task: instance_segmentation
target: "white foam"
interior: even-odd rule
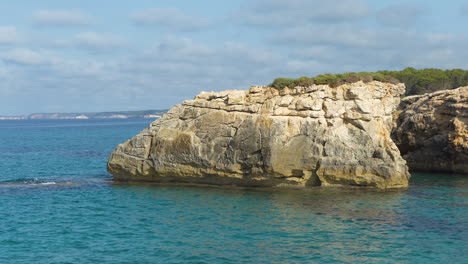
[[[41,183],[41,185],[54,185],[57,183],[53,182],[43,182],[45,183]]]

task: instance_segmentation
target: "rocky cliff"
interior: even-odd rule
[[[422,171],[440,171],[468,173],[468,132],[467,128],[468,120],[468,87],[463,87],[458,89],[441,91],[423,95],[406,97],[402,101],[399,111],[396,112],[396,127],[392,135],[402,154],[408,163],[411,170]]]
[[[407,187],[409,175],[406,164],[390,137],[393,114],[400,102],[400,97],[404,92],[404,85],[375,82],[365,83],[361,82],[331,88],[327,85],[314,85],[307,87],[286,88],[280,91],[274,88],[254,86],[247,91],[203,92],[196,97],[173,107],[170,111],[132,139],[118,146],[112,154],[108,163],[108,170],[116,180],[131,180],[169,182],[204,183],[220,185],[229,184],[247,186],[368,186],[382,188]]]

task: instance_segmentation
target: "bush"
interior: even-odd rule
[[[299,86],[306,87],[310,86],[314,84],[314,78],[311,78],[304,76],[295,80],[295,86]]]
[[[406,84],[406,95],[422,94],[423,93],[446,89],[453,89],[462,86],[468,86],[468,71],[459,69],[449,70],[431,69],[433,68],[418,70],[410,67],[400,71],[389,71],[367,72],[335,74],[324,74],[313,77],[313,78],[304,76],[297,79],[283,78],[276,78],[270,86],[280,90],[286,87],[292,88],[296,86],[301,86],[306,87],[313,84],[322,85],[329,85],[335,87],[347,83],[352,83],[360,81],[367,83],[373,81],[385,82],[395,84],[402,82]]]
[[[314,79],[314,83],[319,85],[330,84],[334,83],[338,80],[338,76],[333,74],[322,74],[324,75],[319,75],[313,78]]]
[[[374,80],[373,76],[369,74],[365,74],[361,76],[361,80],[365,83],[368,83]]]
[[[276,78],[273,82],[273,83],[268,86],[270,86],[280,90],[286,87],[292,88],[295,87],[295,80],[290,78]]]
[[[361,77],[357,74],[352,73],[352,74],[347,75],[345,81],[347,83],[353,83],[357,82],[361,80]]]

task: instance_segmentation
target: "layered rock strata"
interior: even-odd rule
[[[116,180],[198,183],[222,185],[265,186],[365,186],[382,188],[407,187],[409,175],[406,164],[390,137],[393,122],[392,115],[400,102],[400,97],[404,92],[404,85],[375,82],[366,83],[358,82],[332,88],[327,85],[318,85],[279,90],[268,87],[253,86],[247,91],[202,92],[193,99],[174,106],[171,110],[132,139],[118,146],[112,154],[108,163],[108,170]]]
[[[468,173],[468,132],[467,128],[468,120],[468,87],[464,87],[456,89],[440,91],[433,93],[422,95],[406,97],[402,101],[399,111],[396,112],[396,127],[392,135],[402,154],[408,163],[409,169],[417,171],[435,171]]]

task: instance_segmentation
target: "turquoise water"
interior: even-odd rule
[[[147,119],[105,120],[0,121],[0,263],[357,263],[467,263],[468,176],[414,174],[409,189],[400,191],[341,190],[316,188],[304,190],[287,190],[123,184],[112,183],[105,169],[107,158],[114,147],[145,128],[152,121]]]

